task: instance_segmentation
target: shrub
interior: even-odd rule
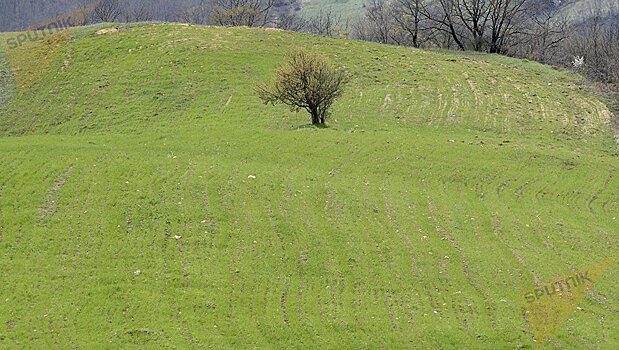
[[[333,68],[330,62],[326,56],[301,49],[291,51],[288,55],[288,60],[277,72],[270,85],[263,84],[256,87],[257,94],[265,103],[275,105],[281,103],[290,106],[293,111],[298,111],[305,109],[311,116],[311,124],[325,124],[331,106],[336,99],[340,97],[348,80],[344,73]]]

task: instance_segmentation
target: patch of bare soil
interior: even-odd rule
[[[108,28],[100,30],[95,33],[95,35],[104,35],[110,33],[114,33],[119,31],[118,28],[112,27],[110,28]]]

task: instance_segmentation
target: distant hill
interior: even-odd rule
[[[598,15],[605,19],[605,20],[614,22],[619,27],[619,5],[616,1],[610,0],[575,0],[573,1],[566,1],[560,5],[563,13],[574,21],[586,21],[590,16]]]
[[[348,16],[355,17],[363,14],[365,0],[301,0],[301,9],[295,13],[303,17],[308,17],[317,16],[322,11],[323,13],[329,11],[335,14],[342,16],[342,18],[346,18]]]

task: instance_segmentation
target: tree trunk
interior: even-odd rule
[[[315,124],[320,124],[320,118],[319,113],[317,108],[311,106],[310,111],[312,122],[312,124],[317,125]]]

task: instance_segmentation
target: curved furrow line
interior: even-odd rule
[[[434,300],[428,285],[429,283],[432,290],[437,291],[438,289],[434,283],[427,278],[424,277],[424,270],[421,268],[427,266],[424,263],[423,255],[419,255],[419,264],[416,260],[411,262],[411,272],[414,280],[420,285],[428,300],[430,309],[436,310],[438,305]],[[417,208],[416,204],[411,200],[409,190],[404,190],[404,203],[413,203],[408,208],[409,215],[403,215],[410,218],[411,223],[413,227],[417,227],[420,237],[420,242],[425,242],[425,248],[420,247],[420,251],[427,251],[431,254],[433,250],[432,247],[428,240],[428,235],[420,225],[415,217]],[[425,336],[427,341],[433,342],[432,347],[440,348],[440,342],[438,341],[427,332],[427,328],[423,327],[426,332]],[[417,297],[421,298],[419,292],[411,282],[411,285]],[[415,327],[411,321],[411,328]],[[419,314],[425,316],[423,312]],[[425,326],[422,322],[421,326]],[[430,345],[426,345],[427,348]]]
[[[457,302],[455,295],[459,295],[463,303],[467,305],[471,305],[468,298],[464,295],[461,294],[461,291],[457,291],[449,294],[451,299],[446,302],[449,302],[453,313],[455,317],[459,327],[463,326],[468,336],[471,336],[471,333],[468,321],[467,320],[467,315],[461,304]],[[443,276],[448,287],[447,291],[452,291],[456,289],[450,282],[450,277],[448,268],[443,259],[450,259],[446,256],[443,258],[438,258],[439,264]],[[447,306],[444,302],[442,306]]]
[[[480,225],[478,221],[474,220],[463,220],[468,221],[471,226],[471,229],[476,238],[476,242],[482,242],[484,249],[488,250],[492,252],[491,257],[500,258],[498,266],[503,266],[503,268],[509,268],[510,265],[504,261],[503,256],[498,254],[501,253],[496,250],[494,245],[490,244],[487,237],[482,237],[480,233]],[[490,312],[489,306],[486,302],[486,308],[493,332],[498,336],[498,329],[495,321]],[[469,282],[474,290],[485,300],[488,298],[476,285],[471,282]],[[514,281],[513,274],[511,269],[507,272],[512,285],[511,288],[516,289],[517,287]],[[467,300],[464,296],[465,303],[469,309],[468,315],[475,316],[471,304]],[[497,269],[493,263],[489,270],[496,273],[503,273],[502,269]],[[517,270],[520,282],[520,286],[524,285],[522,277],[522,270]],[[468,268],[467,267],[465,275],[468,281],[469,277]],[[507,288],[507,284],[503,277],[503,283]],[[463,214],[465,218],[471,216]],[[455,208],[459,208],[457,204]]]
[[[459,255],[458,260],[462,262],[462,266],[461,268],[468,285],[480,296],[484,303],[487,316],[492,326],[492,330],[497,334],[499,328],[497,328],[496,323],[499,319],[497,317],[493,317],[493,310],[497,308],[490,303],[490,299],[488,295],[472,280],[469,271],[469,264],[465,256],[463,249],[458,246],[454,239],[450,237],[442,227],[438,223],[438,219],[435,213],[434,207],[430,201],[430,199],[426,190],[426,195],[429,211],[437,232],[444,236],[440,239],[448,241],[455,251]],[[462,296],[470,309],[472,303],[468,303],[467,299],[464,295]]]
[[[52,187],[48,189],[45,198],[45,205],[38,208],[39,212],[40,220],[45,224],[47,224],[49,218],[50,218],[56,213],[58,209],[58,205],[57,201],[59,200],[60,192],[70,177],[73,171],[73,167],[71,165],[65,172],[55,183]]]
[[[290,293],[290,277],[288,274],[288,269],[289,269],[286,257],[286,250],[282,243],[282,262],[283,268],[277,270],[277,280],[282,281],[282,270],[283,272],[283,281],[284,287],[279,299],[280,303],[280,309],[283,322],[288,329],[290,329],[290,323],[288,313],[288,296]],[[246,223],[248,232],[251,240],[251,229],[248,217],[248,210],[244,210],[243,213]],[[269,217],[270,224],[278,236],[280,235],[276,228],[271,221],[273,217]],[[274,293],[279,294],[279,290],[281,290],[278,283],[275,287]],[[272,211],[269,207],[267,212],[272,216]],[[284,217],[281,217],[283,221],[288,220]],[[288,202],[284,206],[288,207]]]
[[[242,249],[244,248],[243,241],[241,218],[238,211],[242,211],[242,207],[245,200],[245,196],[244,192],[240,204],[235,203],[234,199],[230,198],[230,207],[233,217],[229,243],[232,243],[232,236],[235,242],[234,251],[231,257],[232,259],[229,269],[230,275],[230,289],[228,299],[228,305],[226,319],[226,328],[230,334],[234,334],[236,330],[232,317],[234,313],[233,310],[235,303],[235,295],[238,290],[238,286],[244,284],[243,275],[249,272],[247,271],[241,271],[241,264],[242,260],[241,257]],[[231,244],[226,247],[226,256],[230,255],[229,249],[232,245]],[[245,223],[245,228],[247,228],[247,223]]]
[[[100,207],[99,208],[98,215],[97,232],[100,238],[97,246],[97,250],[94,259],[94,268],[97,269],[98,267],[98,258],[101,253],[101,249],[103,245],[104,221],[104,212],[110,197],[110,182],[107,182],[107,184],[104,199]]]
[[[521,199],[525,190],[532,184],[536,182],[535,178],[524,182],[521,186],[517,187],[514,193],[517,199]]]
[[[531,269],[517,252],[517,251],[510,246],[503,240],[499,234],[500,230],[500,225],[501,221],[497,214],[491,214],[489,218],[491,223],[493,233],[497,240],[511,252],[518,262],[522,265],[524,269],[528,271],[532,274],[535,284],[539,284],[540,280],[533,269]]]
[[[577,345],[575,348],[582,349],[597,349],[597,348],[593,346],[591,342],[589,342],[585,343],[574,334],[574,329],[576,325],[572,324],[569,319],[568,319],[566,323],[567,325],[566,324],[567,333],[570,339]],[[552,344],[558,348],[567,347],[560,344],[555,340],[551,338],[549,340]],[[572,345],[574,344],[569,344]]]
[[[352,214],[355,229],[350,237],[344,246],[348,270],[352,280],[352,286],[350,289],[350,299],[346,302],[351,314],[355,325],[360,330],[355,334],[351,334],[351,338],[360,344],[355,346],[360,348],[372,341],[372,331],[365,327],[365,322],[369,319],[367,309],[361,301],[366,300],[362,296],[365,292],[369,268],[374,262],[366,256],[365,248],[370,247],[375,244],[370,233],[372,229],[369,223],[369,217],[361,215],[363,208],[362,199],[355,195],[347,207],[349,210],[349,218]],[[338,223],[339,227],[338,232],[351,232],[351,223],[342,222]],[[356,182],[353,184],[353,188],[362,188],[364,180],[358,178]],[[340,300],[344,302],[344,287],[339,288],[340,296]],[[375,284],[378,276],[369,272]],[[364,231],[365,235],[362,236],[360,231]],[[346,310],[342,304],[342,310]],[[360,237],[355,237],[357,233]],[[362,238],[367,236],[367,240]],[[315,201],[318,202],[318,196]]]
[[[415,318],[413,314],[413,309],[412,305],[415,305],[415,301],[413,301],[411,293],[406,293],[406,301],[402,300],[402,306],[406,311],[402,310],[406,315],[408,325],[411,333],[414,337],[417,343],[421,345],[421,348],[430,349],[429,345],[426,342],[434,339],[423,339],[428,336],[424,334],[423,335],[419,334],[416,323],[414,322]],[[416,298],[419,299],[422,297],[416,292]],[[423,329],[427,335],[428,331],[425,327]],[[439,348],[438,344],[434,343],[435,347]],[[423,323],[420,322],[420,325],[423,326]]]
[[[185,286],[190,286],[190,271],[193,266],[190,259],[192,255],[191,246],[184,243],[189,241],[194,231],[194,223],[190,209],[195,208],[199,208],[202,203],[203,198],[189,186],[183,186],[185,192],[184,196],[179,188],[179,198],[188,204],[181,207],[184,211],[183,216],[185,224],[180,227],[178,234],[174,237],[178,253],[175,260],[178,259],[177,265],[180,265],[180,271]],[[190,344],[195,343],[193,333],[188,325],[187,317],[182,316],[188,314],[190,310],[184,310],[179,306],[176,318],[179,328]],[[186,183],[191,178],[195,171],[190,160],[188,166],[179,183]]]
[[[275,217],[271,205],[271,201],[265,201],[264,208],[269,224],[278,241],[281,248],[281,255],[279,259],[282,268],[280,270],[279,265],[276,273],[279,279],[282,269],[285,274],[288,270],[287,248],[283,238],[283,234],[279,229],[275,221]],[[280,198],[278,201],[278,210],[280,215],[279,219],[281,223],[285,223],[288,221],[287,212],[287,206],[286,187],[281,186],[283,190],[281,193]],[[287,295],[285,296],[280,296],[280,306],[285,324],[289,326],[288,316],[288,312],[285,299]],[[266,313],[268,301],[268,287],[271,285],[276,286],[272,283],[266,283],[267,287],[264,294],[264,312],[260,316],[264,317],[269,314]],[[260,334],[270,334],[271,330],[265,319],[264,326],[266,329],[259,328]],[[260,327],[260,323],[256,317],[256,325]],[[274,199],[278,197],[273,192],[273,197]],[[275,189],[273,182],[271,188]]]
[[[568,266],[568,260],[564,259],[561,249],[556,249],[552,243],[550,234],[549,233],[550,229],[544,229],[541,225],[546,226],[539,216],[539,214],[535,217],[540,221],[535,224],[534,232],[539,238],[539,239],[548,250],[559,260],[565,265]],[[544,231],[546,233],[544,236]]]
[[[230,277],[230,286],[234,286],[237,276],[236,276],[238,269],[237,260],[238,256],[232,254],[231,249],[233,237],[233,233],[237,231],[238,223],[238,217],[234,206],[234,202],[232,198],[230,198],[233,192],[225,188],[225,184],[233,182],[233,176],[230,174],[226,182],[222,182],[217,188],[219,204],[225,213],[232,213],[233,217],[233,220],[227,224],[226,230],[228,231],[228,235],[226,239],[223,255],[226,258],[231,260],[228,263],[228,269]],[[232,318],[232,313],[233,295],[234,289],[230,288],[227,300],[227,311],[225,315],[225,320],[228,331],[233,333],[231,316]],[[223,329],[215,322],[214,326],[224,337]]]
[[[380,263],[384,263],[383,253],[377,240],[372,236],[370,228],[372,226],[367,226],[366,232],[369,239],[375,249],[377,259],[375,260]],[[368,186],[363,186],[363,197],[365,213],[365,219],[373,218],[374,219],[376,212],[371,210],[370,207],[368,191]],[[370,273],[374,281],[378,281],[378,275],[374,269],[377,265],[373,265]],[[365,178],[363,183],[366,183]]]
[[[82,261],[87,259],[89,249],[89,245],[86,244],[86,237],[83,236],[82,220],[84,215],[86,215],[86,209],[91,198],[93,184],[86,181],[76,181],[75,188],[75,197],[79,199],[80,192],[78,188],[78,184],[83,184],[87,187],[86,191],[86,195],[78,212],[77,213],[75,229],[77,233],[77,237],[75,240],[77,243],[76,249],[73,254],[73,260],[74,272],[72,278],[74,293],[83,293],[79,290],[89,284],[87,282],[89,277],[85,274],[81,274],[81,284],[75,282],[75,276],[78,275],[78,271],[85,269],[85,263]],[[73,328],[79,330],[78,321],[83,311],[80,298],[76,298],[75,306],[77,311],[73,318]],[[87,173],[84,167],[76,177],[79,178],[85,178]],[[85,251],[82,255],[82,245],[85,245]],[[81,258],[78,263],[78,257],[82,257]]]
[[[429,258],[424,258],[425,255],[419,255],[419,258],[411,262],[411,272],[414,279],[423,289],[428,300],[429,306],[432,310],[436,310],[438,306],[438,302],[435,302],[432,291],[439,291],[438,287],[435,285],[434,280],[424,276],[424,269],[428,264],[423,263]],[[428,236],[417,222],[415,219],[415,214],[416,206],[413,202],[413,206],[409,206],[411,222],[414,226],[418,227],[418,231],[421,236],[421,241],[425,243],[425,249],[421,246],[420,251],[426,251],[430,254],[433,254],[433,248],[428,240]],[[405,191],[406,203],[412,203],[411,199],[408,196],[408,191]],[[438,274],[435,273],[435,279],[438,279]],[[418,293],[416,287],[414,292]]]
[[[388,231],[378,218],[378,215],[373,215],[372,217],[374,221],[378,227],[380,232],[384,233],[388,232]],[[388,261],[389,269],[390,274],[393,274],[393,266],[394,264],[393,257],[390,250],[389,250],[387,255],[388,257],[386,260]],[[374,206],[375,213],[378,213],[378,207],[379,206],[375,205]],[[377,249],[380,250],[380,247],[377,241],[376,243]]]
[[[414,266],[415,257],[414,253],[415,249],[414,245],[408,236],[405,234],[400,233],[399,227],[392,216],[391,209],[389,203],[391,202],[391,198],[387,199],[385,188],[386,184],[383,180],[383,186],[381,190],[382,195],[385,207],[386,214],[391,231],[395,233],[398,237],[401,242],[403,242]],[[380,223],[378,224],[384,229]]]
[[[415,246],[408,235],[405,233],[400,233],[399,227],[402,227],[397,220],[390,204],[392,201],[391,197],[388,198],[386,192],[386,184],[383,180],[382,195],[385,207],[385,210],[389,225],[390,231],[395,232],[401,242],[403,242],[410,257],[411,261],[411,273],[413,278],[416,279],[415,264]],[[407,336],[402,327],[398,327],[399,332],[403,334],[408,341],[412,344],[414,342]],[[420,337],[411,326],[409,328],[415,338],[419,341]],[[411,283],[412,291],[419,297],[419,293],[414,284]],[[408,323],[411,324],[411,319],[408,319]]]
[[[385,298],[384,303],[388,313],[392,329],[396,331],[404,338],[400,340],[402,344],[406,347],[406,345],[412,346],[416,345],[415,344],[412,339],[408,336],[404,330],[399,324],[399,318],[394,316],[393,305],[394,303],[393,298],[395,297],[393,290],[387,289],[385,292]]]
[[[253,227],[252,222],[254,222],[253,218],[250,213],[249,207],[247,204],[248,193],[244,193],[239,207],[243,217],[244,227],[247,233],[247,238],[249,242],[256,242],[257,235],[253,234],[252,226]],[[248,244],[242,238],[237,249],[238,261],[239,263],[244,260],[243,258],[247,257],[248,254],[246,252]],[[251,247],[251,251],[255,256],[256,243],[248,245]],[[244,284],[244,279],[247,273],[244,273],[239,275],[242,282],[243,280],[242,287]],[[243,286],[240,291],[240,297],[242,297],[244,290]],[[249,193],[249,198],[253,198],[251,193]]]
[[[249,306],[248,304],[249,317],[254,323],[255,327],[258,331],[260,335],[264,338],[268,337],[268,335],[262,328],[258,317],[255,313],[254,308],[254,300],[256,292],[256,287],[260,280],[261,279],[255,278],[257,279],[253,279],[253,283],[249,293]]]
[[[589,201],[588,200],[587,206],[592,214],[597,217],[597,215],[593,209],[592,204],[597,200],[600,195],[608,189],[608,186],[610,182],[613,177],[615,169],[611,167],[609,170],[609,175],[607,179],[605,181],[603,187],[596,192]]]
[[[97,208],[97,202],[100,198],[104,198],[101,205],[104,206],[108,197],[104,197],[97,193],[97,182],[90,182],[88,190],[87,199],[84,204],[83,210],[78,213],[78,217],[84,214],[89,241],[85,241],[85,246],[84,259],[88,259],[91,253],[91,248],[95,248],[97,239],[97,235],[95,233],[93,221],[97,219],[93,209],[92,214],[89,208]],[[95,171],[97,165],[101,164],[102,159],[98,158],[91,168],[89,167],[90,171],[86,174],[90,175]],[[97,265],[97,258],[98,254],[94,254],[93,258],[93,266],[96,271]],[[100,244],[102,244],[101,234],[98,235]],[[92,175],[87,177],[92,178]]]
[[[213,219],[213,215],[210,209],[207,193],[204,189],[200,192],[201,204],[200,208],[204,211],[200,223],[203,224],[203,228],[206,229],[203,233],[209,236],[208,248],[212,251],[214,248],[214,243],[215,235],[214,228],[215,224]],[[200,242],[201,241],[197,240],[195,248],[198,252]],[[195,191],[199,191],[197,187]]]
[[[158,301],[164,304],[164,298],[168,290],[169,265],[167,257],[167,247],[169,239],[172,237],[172,230],[174,207],[174,189],[169,186],[163,181],[159,187],[159,195],[161,199],[161,204],[163,208],[162,220],[158,220],[157,227],[152,229],[151,240],[150,244],[151,252],[159,251],[160,254],[151,254],[149,263],[154,271],[161,260],[161,271],[157,271],[161,276],[162,289]],[[138,235],[146,231],[146,225],[144,221],[144,212],[138,211],[139,215],[138,230]],[[138,237],[135,244],[140,244]],[[147,259],[142,252],[142,259]],[[160,239],[160,246],[157,244]]]
[[[68,231],[70,237],[73,237],[73,241],[75,245],[72,255],[71,262],[73,268],[73,272],[71,278],[71,282],[75,284],[75,278],[78,273],[78,268],[77,257],[81,251],[81,240],[82,242],[80,223],[79,218],[81,217],[77,214],[76,218],[77,222],[73,226],[73,215],[71,215],[71,220],[69,220],[69,224]],[[76,199],[73,207],[70,211],[71,213],[79,213],[78,208],[81,201],[80,191],[78,186],[81,184],[81,181],[76,181],[74,187],[74,193],[72,197]],[[79,179],[84,169],[81,169],[75,177]],[[81,208],[83,208],[86,202],[84,201]]]
[[[3,240],[4,220],[3,212],[2,208],[3,204],[2,205],[3,195],[4,185],[0,185],[0,244],[2,244]]]
[[[389,262],[381,248],[379,242],[371,232],[379,231],[372,228],[375,226],[371,223],[376,223],[376,219],[377,207],[370,204],[370,197],[368,193],[369,185],[362,185],[362,204],[359,206],[363,208],[365,215],[360,215],[364,222],[363,226],[368,238],[368,242],[373,249],[370,250],[375,253],[370,255],[370,253],[366,256],[364,251],[365,260],[369,262],[368,270],[372,280],[369,284],[364,284],[364,300],[371,300],[373,304],[373,310],[377,309],[376,304],[380,298],[378,296],[379,276],[384,275],[381,271],[385,265],[389,265]],[[371,320],[380,315],[370,312],[370,307],[365,307],[365,320]],[[381,336],[380,343],[385,344],[387,340],[381,332]],[[362,183],[367,184],[367,180],[364,178]],[[376,255],[376,259],[371,257]]]

